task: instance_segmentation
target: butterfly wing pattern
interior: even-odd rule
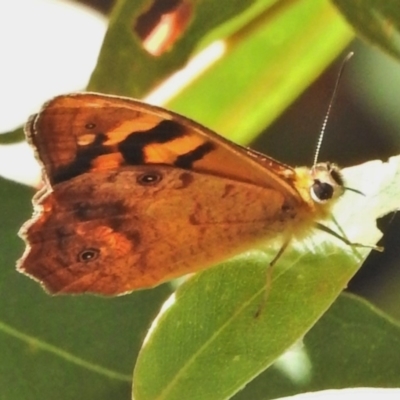
[[[193,121],[172,112],[132,99],[92,93],[77,93],[57,97],[45,104],[39,113],[31,117],[26,126],[27,137],[42,165],[44,186],[34,197],[34,217],[21,228],[20,234],[28,245],[17,269],[39,281],[50,293],[81,293],[88,292],[106,295],[115,295],[155,286],[167,280],[206,268],[277,236],[288,238],[304,234],[317,221],[328,216],[332,201],[343,192],[343,183],[337,169],[329,164],[318,164],[312,168],[292,168],[260,154],[232,143]],[[316,199],[310,189],[317,184],[321,191],[320,181],[328,181],[323,194]]]

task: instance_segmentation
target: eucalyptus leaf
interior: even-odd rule
[[[242,391],[235,396],[233,400],[245,400],[250,398],[254,400],[263,400],[280,398],[298,393],[321,391],[329,389],[364,387],[398,388],[400,384],[400,357],[399,359],[400,327],[399,322],[394,320],[383,313],[368,302],[353,295],[343,294],[337,300],[305,337],[299,346],[291,349],[276,361],[274,365],[254,380]],[[390,395],[390,391],[379,396]],[[338,397],[346,394],[338,392]],[[367,395],[367,389],[363,389]]]

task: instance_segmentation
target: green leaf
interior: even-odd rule
[[[267,301],[263,307],[266,285],[266,267],[277,252],[271,248],[262,253],[249,253],[236,259],[196,275],[178,289],[173,303],[159,318],[139,355],[134,374],[134,394],[136,400],[180,399],[190,392],[192,398],[213,400],[229,398],[270,365],[282,354],[302,338],[334,301],[360,266],[368,254],[368,250],[348,246],[322,232],[315,232],[312,236],[292,246],[280,259],[272,274],[271,284],[267,288]],[[375,225],[375,218],[398,207],[400,195],[400,157],[394,157],[386,164],[379,161],[372,162],[345,170],[344,174],[349,186],[361,190],[366,196],[348,192],[335,208],[334,213],[344,231],[352,241],[373,244],[381,236]],[[255,317],[261,305],[261,315]],[[371,188],[371,176],[374,183]]]
[[[226,53],[202,75],[170,102],[167,106],[196,120],[239,143],[248,143],[284,111],[322,72],[346,46],[353,36],[347,25],[329,2],[322,0],[278,1],[275,6],[261,14],[246,26],[227,39]]]
[[[400,359],[398,355],[400,351],[400,328],[399,324],[367,302],[351,295],[341,295],[328,311],[317,323],[306,336],[302,345],[286,354],[275,364],[247,386],[244,390],[234,397],[235,400],[256,399],[269,399],[292,395],[302,392],[311,392],[333,388],[360,387],[400,387]]]
[[[384,51],[390,54],[394,57],[400,60],[400,44],[398,39],[400,31],[400,8],[397,0],[387,0],[383,1],[379,0],[349,1],[343,0],[331,0],[344,15],[348,21],[361,36],[371,43],[378,46]]]
[[[162,303],[171,291],[165,285],[151,291],[139,291],[129,296],[110,299],[91,296],[49,296],[37,283],[18,273],[15,269],[15,261],[22,255],[23,243],[17,236],[17,232],[23,221],[30,216],[32,190],[0,178],[1,218],[0,249],[0,385],[2,398],[38,400],[58,398],[63,400],[113,398],[129,398],[131,389],[131,376],[135,358],[139,350],[148,327]]]
[[[271,0],[265,0],[257,2],[253,0],[221,0],[217,2],[210,0],[197,1],[193,0],[185,0],[186,5],[191,8],[191,17],[190,24],[171,49],[157,57],[150,54],[145,50],[141,41],[134,28],[135,24],[142,13],[148,10],[151,2],[143,0],[138,1],[124,0],[119,0],[112,13],[108,30],[103,45],[97,66],[92,76],[89,86],[90,90],[138,97],[142,96],[158,82],[185,64],[194,51],[212,30],[243,12],[254,4],[260,9],[260,3],[265,8],[271,4]],[[231,29],[224,29],[220,34],[232,33]]]

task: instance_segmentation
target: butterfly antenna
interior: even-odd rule
[[[342,63],[336,80],[334,89],[329,104],[322,126],[320,134],[317,143],[314,159],[313,166],[317,163],[320,151],[327,124],[331,111],[333,105],[335,101],[337,94],[339,83],[344,70],[344,67],[354,54],[354,52],[350,52],[345,58]]]

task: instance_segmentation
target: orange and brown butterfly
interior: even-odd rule
[[[343,180],[336,166],[328,163],[319,163],[310,168],[292,168],[261,154],[234,144],[191,120],[167,110],[131,99],[92,93],[77,93],[57,97],[45,104],[39,113],[31,117],[26,126],[27,137],[42,165],[45,185],[34,197],[34,217],[22,227],[20,234],[28,244],[17,269],[39,281],[50,293],[81,293],[88,292],[106,295],[122,294],[138,289],[153,287],[173,278],[201,270],[278,236],[286,243],[292,238],[304,236],[320,221],[328,217],[333,203],[344,191]]]

